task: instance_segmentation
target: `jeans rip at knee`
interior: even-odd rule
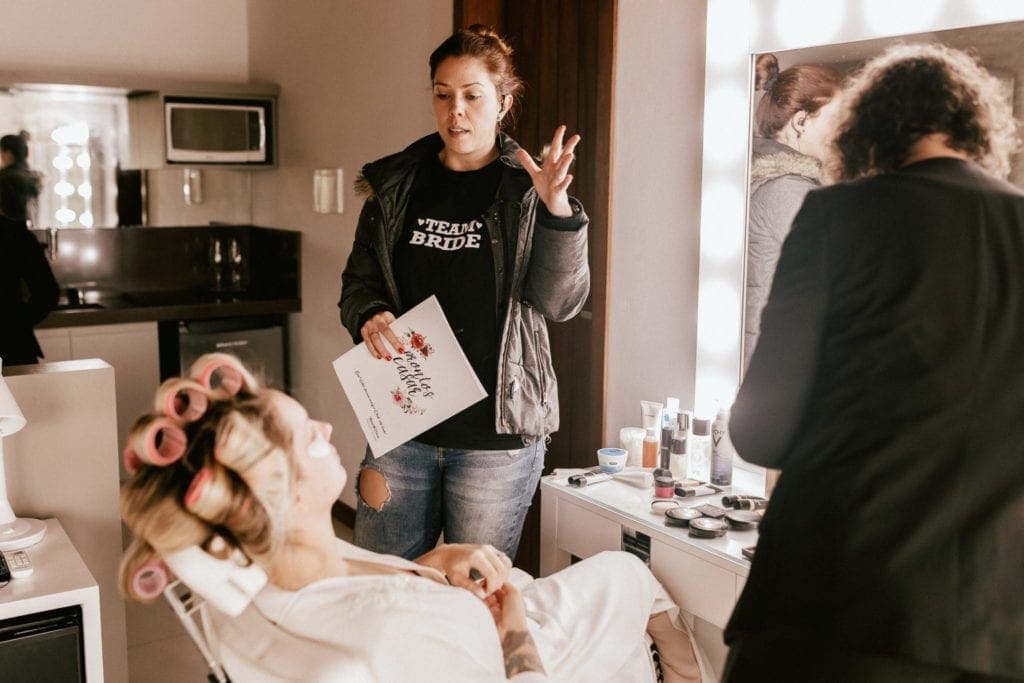
[[[360,469],[355,488],[357,496],[368,507],[378,512],[382,511],[384,507],[391,499],[391,494],[386,475],[378,469],[369,465],[363,465]]]

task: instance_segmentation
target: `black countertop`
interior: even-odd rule
[[[294,231],[252,226],[187,226],[183,227],[58,230],[55,259],[50,263],[63,292],[58,305],[36,328],[50,328],[140,322],[186,320],[283,314],[301,312],[300,273],[300,234]],[[42,243],[54,238],[44,231],[36,231]]]
[[[120,299],[102,299],[95,303],[54,310],[38,325],[36,329],[173,320],[187,320],[292,313],[301,312],[301,300],[296,298],[260,299],[226,298],[206,300],[184,297],[180,300],[146,301],[127,296]]]

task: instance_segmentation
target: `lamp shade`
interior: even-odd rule
[[[2,359],[0,359],[0,438],[13,434],[23,428],[26,424],[26,420],[2,376]]]
[[[27,547],[39,542],[44,536],[46,529],[45,523],[33,518],[17,518],[14,514],[7,497],[6,479],[3,458],[3,439],[22,429],[26,424],[26,420],[13,396],[2,375],[2,360],[0,360],[0,550],[14,550]]]

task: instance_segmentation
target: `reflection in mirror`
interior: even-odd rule
[[[835,122],[827,105],[831,95],[829,73],[848,75],[895,40],[906,42],[936,42],[974,52],[989,71],[1003,79],[1015,112],[1020,112],[1024,79],[1017,77],[1024,68],[1024,53],[1020,49],[1023,21],[906,35],[896,39],[877,39],[766,53],[755,56],[755,100],[753,110],[747,234],[746,282],[742,368],[744,372],[756,343],[760,322],[760,313],[767,298],[782,243],[806,193],[824,180],[819,163],[828,152],[822,144]],[[1015,157],[1009,180],[1020,186],[1024,177],[1024,156]]]
[[[125,146],[127,101],[125,92],[109,88],[47,85],[19,85],[0,90],[0,134],[16,133],[24,129],[28,134],[28,164],[41,178],[40,196],[30,218],[34,227],[45,228],[107,227],[118,225],[118,161]]]
[[[705,96],[700,229],[700,253],[694,398],[696,412],[709,415],[715,404],[731,405],[741,376],[747,224],[752,106],[755,102],[753,68],[755,56],[768,52],[778,55],[781,70],[798,63],[824,63],[846,72],[900,36],[936,39],[938,33],[955,48],[976,47],[987,65],[1015,86],[1015,110],[1020,114],[1022,80],[1017,74],[1023,61],[1012,58],[1024,53],[1020,48],[1024,3],[995,0],[916,0],[912,3],[895,3],[884,0],[822,0],[813,4],[785,0],[707,0]],[[1024,184],[1024,169],[1018,164],[1009,178],[1019,185]],[[763,475],[763,469],[736,459],[736,467]]]

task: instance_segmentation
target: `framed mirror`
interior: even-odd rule
[[[747,215],[754,91],[753,65],[757,55],[768,51],[778,56],[780,69],[799,63],[826,63],[846,73],[894,40],[938,40],[962,48],[973,47],[997,75],[1013,80],[1017,100],[1024,77],[1016,78],[1016,69],[1024,70],[1024,60],[1011,59],[1021,53],[1021,27],[1012,23],[1024,21],[1024,3],[1010,3],[997,0],[922,0],[912,3],[895,3],[888,0],[819,0],[813,4],[794,0],[708,0],[698,313],[697,354],[694,396],[696,413],[711,414],[717,404],[731,405],[741,379],[747,232]],[[761,473],[762,469],[737,459],[735,466]],[[1010,181],[1020,182],[1024,172],[1015,169]]]

